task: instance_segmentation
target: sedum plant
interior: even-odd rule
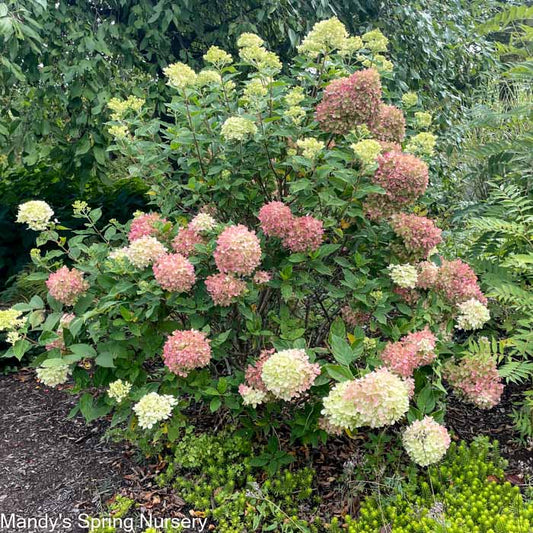
[[[314,443],[330,434],[361,431],[424,419],[423,425],[408,432],[409,454],[425,464],[440,459],[450,441],[442,422],[448,368],[459,365],[463,372],[453,382],[469,379],[471,395],[484,397],[486,383],[493,385],[494,361],[487,355],[490,380],[476,370],[475,360],[461,358],[469,331],[482,329],[491,316],[474,271],[461,260],[443,257],[436,251],[443,237],[435,222],[424,216],[417,202],[428,188],[432,149],[431,116],[421,110],[412,95],[393,103],[388,96],[395,84],[392,64],[386,58],[387,39],[377,31],[351,37],[336,18],[318,23],[303,41],[292,63],[284,66],[258,35],[244,33],[238,40],[238,58],[214,46],[205,55],[206,68],[198,73],[183,63],[170,64],[163,72],[174,93],[164,120],[150,119],[151,111],[138,98],[112,99],[109,130],[116,140],[109,149],[150,186],[153,211],[136,214],[127,225],[100,222],[101,211],[79,202],[74,205],[74,215],[86,219],[85,230],[68,233],[41,204],[21,205],[19,219],[40,231],[32,258],[49,290],[46,302],[38,297],[14,307],[0,323],[13,345],[6,355],[20,357],[32,347],[42,347],[35,361],[40,382],[53,386],[72,377],[76,391],[83,391],[79,407],[88,420],[114,411],[113,425],[129,420],[129,430],[157,439],[173,437],[192,403],[201,402],[214,412],[223,407],[250,432],[269,434],[288,424],[294,437]],[[426,441],[434,451],[428,455],[423,449]]]

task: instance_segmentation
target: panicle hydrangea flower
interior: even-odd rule
[[[159,214],[155,213],[146,214],[142,213],[135,217],[132,221],[130,226],[130,230],[128,234],[128,240],[132,242],[137,239],[144,236],[152,236],[157,237],[159,233],[158,229],[154,226],[158,223],[161,224],[166,224],[168,221]]]
[[[348,37],[348,33],[345,27],[336,16],[316,23],[306,36],[302,42],[297,48],[299,53],[315,58],[321,54],[327,54],[336,50],[340,50],[344,48]]]
[[[449,447],[451,441],[447,429],[443,426],[439,424],[431,417],[426,416],[421,420],[417,420],[410,424],[403,434],[402,441],[405,449],[412,461],[421,466],[427,466],[439,462],[444,456]]]
[[[396,235],[402,238],[406,250],[418,258],[427,258],[431,250],[432,250],[442,242],[441,231],[434,223],[431,219],[411,214],[399,213],[391,217],[390,223]]]
[[[226,66],[232,63],[233,60],[231,55],[224,50],[216,46],[211,46],[208,50],[203,56],[203,60],[219,68]]]
[[[50,350],[55,349],[65,350],[65,342],[64,338],[63,333],[64,328],[69,326],[72,321],[75,317],[74,313],[64,313],[60,319],[59,325],[56,333],[58,338],[49,343],[45,345],[46,350]]]
[[[405,107],[409,108],[415,106],[418,102],[418,96],[415,92],[409,92],[402,95],[402,102]]]
[[[192,219],[188,226],[189,229],[194,231],[200,234],[205,232],[209,232],[216,228],[217,224],[216,220],[209,214],[205,212],[200,212]]]
[[[237,41],[238,48],[244,48],[257,46],[258,47],[262,46],[264,43],[263,39],[257,35],[253,33],[245,32],[240,35]]]
[[[479,286],[477,276],[470,266],[459,259],[451,261],[443,260],[438,271],[434,286],[436,291],[451,304],[458,304],[474,298],[486,305],[487,301]]]
[[[258,271],[254,273],[253,282],[258,285],[262,285],[267,283],[272,279],[272,275],[267,271]]]
[[[123,140],[129,138],[129,130],[128,126],[124,125],[113,125],[108,128],[108,133],[114,138],[119,140]]]
[[[403,377],[410,377],[416,368],[429,364],[435,360],[436,356],[434,351],[436,342],[436,337],[428,330],[426,329],[421,331],[412,333],[405,336],[397,342],[387,344],[381,355],[381,358],[386,367]]]
[[[223,273],[233,273],[249,275],[257,268],[261,261],[261,249],[259,240],[254,232],[250,230],[243,225],[229,226],[218,236],[216,248],[213,255],[218,269]]]
[[[352,385],[353,381],[346,381],[335,384],[332,388],[327,396],[323,398],[323,409],[321,412],[325,418],[326,424],[324,425],[326,432],[334,434],[339,434],[343,429],[353,430],[361,425],[355,403],[350,399],[346,398],[346,394],[348,390]]]
[[[434,154],[436,143],[436,137],[433,133],[427,132],[422,132],[410,138],[408,142],[405,147],[405,151],[410,153],[423,155],[430,156]]]
[[[243,400],[243,405],[249,405],[255,408],[260,404],[264,403],[267,399],[268,395],[267,393],[261,390],[256,389],[245,384],[240,384],[238,390]]]
[[[17,221],[19,223],[23,223],[27,224],[29,228],[35,231],[43,231],[47,229],[54,212],[50,206],[46,202],[38,200],[26,202],[18,206]]]
[[[227,141],[243,141],[247,138],[256,134],[257,128],[255,124],[250,120],[242,117],[235,116],[227,118],[222,126],[221,131],[222,137]]]
[[[288,248],[294,253],[314,251],[319,248],[323,240],[324,231],[323,222],[309,215],[301,217],[294,217],[288,232],[283,238],[283,245]]]
[[[151,392],[142,397],[134,406],[133,410],[137,416],[139,425],[143,429],[150,429],[157,423],[171,417],[172,410],[179,401],[174,396],[168,395],[161,395],[155,392]]]
[[[10,309],[0,310],[0,331],[12,331],[17,329],[22,326],[25,322],[25,318],[21,318],[23,312],[18,310],[11,308]]]
[[[420,293],[413,289],[403,288],[397,286],[393,288],[393,293],[397,294],[407,305],[414,306],[416,305],[420,298]]]
[[[449,381],[453,388],[455,393],[465,401],[473,404],[482,409],[490,409],[499,403],[504,387],[502,380],[498,372],[497,365],[495,358],[489,355],[481,354],[469,354],[462,358],[458,364],[450,362],[445,365],[444,377]]]
[[[376,138],[382,141],[401,143],[405,136],[405,119],[402,111],[397,107],[390,105],[381,104],[378,113],[376,120],[370,124],[370,130]]]
[[[187,87],[192,86],[196,83],[197,76],[193,69],[181,62],[177,62],[164,68],[163,71],[168,80],[168,85],[177,89],[183,89]]]
[[[242,61],[255,67],[259,71],[268,71],[269,74],[273,74],[278,72],[282,69],[282,64],[278,56],[273,52],[267,50],[261,46],[251,46],[240,48],[239,55]]]
[[[302,107],[298,106],[293,106],[284,111],[284,116],[298,126],[306,116],[306,112]]]
[[[213,70],[209,69],[204,69],[199,72],[196,79],[196,86],[200,87],[200,88],[212,85],[218,85],[222,83],[222,79],[219,73]]]
[[[144,269],[158,260],[159,258],[167,253],[166,247],[153,236],[143,236],[133,241],[128,248],[128,258],[132,265],[140,269]]]
[[[300,86],[296,86],[289,90],[285,96],[285,101],[289,107],[298,106],[305,98],[303,88]]]
[[[207,277],[205,283],[207,290],[215,304],[225,307],[229,306],[247,291],[247,284],[242,280],[237,278],[229,274],[219,273]]]
[[[267,391],[266,387],[262,379],[262,370],[264,364],[275,351],[274,349],[266,349],[261,351],[258,359],[253,363],[248,365],[245,371],[245,384],[250,387],[264,392],[266,393]]]
[[[363,42],[360,36],[353,36],[346,38],[341,48],[338,53],[342,56],[349,56],[360,50],[363,46]]]
[[[109,252],[108,257],[110,260],[115,261],[121,261],[125,259],[129,259],[128,257],[129,247],[124,246],[126,247],[121,247],[113,249]]]
[[[113,112],[111,115],[112,120],[121,120],[125,116],[128,111],[133,111],[137,113],[141,110],[146,100],[130,95],[127,99],[123,100],[116,98],[111,98],[107,105],[109,109]]]
[[[243,90],[243,104],[248,105],[256,106],[260,105],[264,102],[264,98],[268,93],[268,87],[261,79],[255,78],[248,82],[245,86]]]
[[[178,253],[182,254],[183,256],[188,257],[195,252],[195,246],[198,244],[205,244],[204,238],[196,231],[189,227],[187,228],[180,228],[176,236],[171,243],[172,248]]]
[[[358,310],[353,310],[349,305],[345,305],[341,310],[342,317],[345,323],[349,325],[350,327],[355,328],[355,327],[368,324],[372,316],[371,313]]]
[[[369,165],[375,162],[378,156],[382,151],[382,147],[380,143],[373,139],[366,139],[360,141],[356,143],[351,144],[350,148],[353,150],[356,155],[365,165]]]
[[[417,287],[423,289],[429,289],[433,287],[437,278],[439,267],[434,263],[430,261],[423,261],[417,265],[418,278],[417,283]]]
[[[365,47],[375,53],[383,52],[387,51],[388,40],[379,29],[374,29],[362,35],[362,40],[365,44]]]
[[[389,271],[389,275],[395,284],[402,288],[411,289],[415,288],[417,284],[418,275],[416,267],[412,265],[408,264],[404,264],[400,265],[389,265],[388,269]]]
[[[293,224],[293,216],[289,207],[281,202],[276,201],[272,201],[262,207],[259,212],[258,217],[260,221],[261,228],[266,235],[281,238],[286,236]]]
[[[120,404],[129,394],[132,388],[132,384],[126,381],[119,379],[109,384],[108,391],[108,396],[115,401]]]
[[[322,100],[316,109],[316,118],[323,130],[332,133],[347,133],[359,124],[371,124],[377,115],[381,102],[381,83],[379,73],[374,69],[364,69],[356,72],[350,76],[332,81],[325,89]]]
[[[194,330],[178,330],[168,337],[163,349],[163,357],[166,365],[170,371],[185,378],[191,370],[204,367],[209,364],[211,357],[211,353],[210,340],[206,338],[205,333]]]
[[[321,151],[325,148],[325,143],[314,138],[304,138],[296,141],[297,146],[302,150],[302,156],[311,160],[315,160],[319,156]]]
[[[269,356],[262,366],[261,378],[267,390],[277,398],[289,401],[298,397],[312,386],[316,378],[320,373],[320,365],[310,363],[310,362],[305,350],[295,349],[290,349],[277,352]]]
[[[490,313],[487,307],[477,299],[473,298],[464,302],[463,302],[458,305],[459,314],[456,319],[457,323],[456,328],[464,330],[472,330],[481,329],[485,323],[490,320]]]
[[[194,285],[196,279],[194,267],[189,260],[179,253],[173,254],[166,254],[160,257],[153,266],[154,277],[160,286],[165,290],[173,292],[188,292]]]
[[[80,296],[88,290],[89,284],[83,277],[83,273],[75,268],[70,270],[65,265],[58,270],[50,275],[46,283],[51,296],[58,301],[66,305],[74,305]]]
[[[71,372],[69,365],[65,364],[53,366],[47,367],[40,367],[36,369],[37,379],[46,386],[51,387],[56,387],[57,385],[64,384],[68,379],[68,377]]]
[[[426,112],[415,112],[415,119],[417,127],[422,128],[427,128],[431,125],[432,121],[432,116],[430,113]]]
[[[368,426],[372,428],[378,428],[391,425],[397,422],[405,415],[409,408],[409,399],[412,392],[412,382],[401,378],[391,372],[386,368],[380,368],[359,379],[351,381],[344,394],[344,399],[350,401],[354,404],[357,417],[357,426]]]

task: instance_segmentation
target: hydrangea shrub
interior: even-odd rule
[[[127,164],[131,176],[141,176],[150,186],[151,212],[134,214],[129,224],[100,223],[101,211],[79,202],[74,205],[74,216],[86,219],[86,229],[65,235],[43,201],[21,206],[19,220],[40,231],[32,258],[49,290],[46,303],[38,297],[0,314],[0,328],[13,343],[7,355],[20,357],[32,347],[42,347],[35,361],[38,379],[50,387],[72,379],[82,395],[79,408],[89,418],[114,412],[113,425],[128,421],[140,430],[170,433],[192,402],[205,402],[213,412],[223,407],[250,429],[269,432],[279,423],[290,424],[294,438],[314,443],[332,433],[364,431],[422,419],[405,433],[409,454],[426,464],[443,453],[446,431],[438,426],[448,389],[442,370],[445,363],[454,389],[473,402],[488,404],[486,390],[475,385],[474,361],[460,358],[465,330],[479,330],[490,317],[477,277],[467,263],[438,253],[443,237],[435,221],[420,215],[419,202],[429,183],[434,136],[429,130],[432,116],[420,109],[416,95],[400,93],[386,55],[387,39],[377,31],[350,37],[338,19],[318,23],[299,47],[300,54],[287,66],[255,34],[244,34],[238,40],[239,58],[213,46],[205,55],[206,69],[199,72],[180,62],[165,68],[166,81],[175,91],[164,122],[151,118],[151,109],[139,96],[112,99],[109,129],[116,139],[110,149]],[[426,456],[419,446],[427,440],[434,451]],[[414,141],[423,132],[425,143]]]

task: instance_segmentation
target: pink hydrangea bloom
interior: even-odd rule
[[[192,330],[178,330],[168,337],[163,349],[163,356],[165,364],[171,372],[183,377],[186,377],[191,370],[204,367],[209,364],[211,357],[211,352],[210,341],[203,332]]]
[[[387,344],[381,355],[382,360],[386,366],[399,375],[405,377],[410,377],[416,368],[429,364],[436,359],[436,355],[434,351],[436,341],[436,337],[428,330],[426,329],[421,331],[408,334],[397,342]]]
[[[243,225],[237,225],[226,228],[219,236],[217,240],[217,246],[214,253],[215,262],[221,273],[233,273],[249,275],[254,271],[261,261],[261,249],[259,240],[254,232],[250,230]]]
[[[283,245],[288,248],[293,252],[305,252],[317,250],[323,240],[324,229],[321,221],[307,214],[306,216],[294,218],[291,226],[288,232],[283,239]]]
[[[188,257],[195,252],[195,245],[200,244],[205,244],[204,238],[197,232],[190,228],[180,228],[177,235],[173,240],[171,244],[173,249],[178,253],[182,254],[183,256]]]
[[[364,325],[368,324],[372,316],[372,313],[359,310],[353,310],[348,304],[341,309],[341,314],[343,319],[349,326],[353,328]]]
[[[261,208],[258,215],[260,222],[261,228],[266,235],[275,237],[282,238],[289,232],[293,222],[293,216],[289,207],[281,202],[276,201],[272,201]]]
[[[258,271],[254,274],[253,281],[254,283],[258,285],[262,285],[267,283],[272,279],[272,275],[267,271]]]
[[[439,267],[431,261],[423,261],[417,265],[418,276],[417,281],[417,287],[424,289],[429,289],[433,287],[437,278]]]
[[[187,292],[192,288],[196,280],[194,268],[190,261],[180,254],[166,254],[158,259],[157,263],[154,264],[153,269],[154,275],[156,280],[163,289],[173,292]]]
[[[163,219],[159,213],[151,213],[149,214],[142,214],[136,217],[132,220],[128,237],[129,241],[132,242],[137,239],[144,236],[158,236],[158,231],[154,224],[156,223],[164,223],[168,222],[164,217]]]
[[[426,164],[415,156],[401,152],[390,151],[377,157],[378,167],[372,181],[386,190],[386,194],[382,195],[373,194],[368,197],[365,208],[367,215],[372,219],[377,219],[400,210],[401,208],[414,203],[416,199],[424,193],[428,184],[428,168]]]
[[[234,303],[237,298],[244,294],[247,288],[246,282],[237,278],[230,274],[218,273],[219,274],[212,275],[206,278],[205,283],[207,290],[215,304],[226,307]]]
[[[389,142],[398,143],[402,142],[405,136],[405,119],[402,111],[397,107],[390,105],[381,104],[376,121],[370,125],[370,130],[378,140]]]
[[[394,142],[384,141],[378,141],[382,148],[382,152],[380,153],[384,154],[392,151],[401,152],[402,148],[400,144]]]
[[[51,274],[46,282],[47,287],[52,297],[65,305],[74,305],[79,297],[81,295],[87,291],[89,287],[89,283],[83,279],[83,273],[75,268],[69,270],[65,265],[54,273]]]
[[[451,261],[443,260],[441,265],[438,271],[434,285],[435,290],[451,304],[457,304],[462,303],[473,298],[486,305],[487,301],[486,297],[482,293],[478,283],[478,279],[475,273],[470,266],[459,259]]]
[[[414,289],[406,288],[395,286],[392,291],[399,296],[403,301],[409,305],[413,306],[419,301],[420,297],[420,293]]]
[[[381,82],[379,74],[375,69],[359,70],[350,76],[332,81],[325,89],[322,100],[316,110],[316,118],[323,130],[332,133],[347,133],[360,124],[372,124],[378,114],[381,98]]]
[[[48,351],[55,348],[62,350],[66,349],[65,348],[65,343],[63,333],[63,329],[69,325],[76,316],[72,313],[64,313],[61,318],[56,333],[59,338],[45,345],[45,347]]]
[[[245,383],[249,386],[255,389],[263,391],[267,390],[263,382],[261,377],[263,365],[265,362],[275,351],[274,349],[266,349],[261,351],[258,359],[253,363],[248,365],[245,371]]]
[[[493,357],[470,354],[461,359],[459,363],[455,364],[451,362],[446,365],[444,375],[453,387],[456,394],[468,402],[473,404],[482,409],[490,409],[499,403],[504,387],[502,380],[498,372],[496,361]]]
[[[402,238],[406,250],[416,257],[427,258],[431,250],[442,242],[441,231],[434,223],[433,221],[425,217],[418,216],[411,214],[399,213],[391,217],[390,223],[395,233]]]

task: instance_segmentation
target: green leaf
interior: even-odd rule
[[[114,361],[114,354],[111,352],[103,352],[98,355],[95,360],[95,364],[102,367],[109,368],[115,368]]]
[[[339,365],[327,364],[323,368],[327,373],[330,377],[339,382],[355,379],[351,371],[348,367]]]
[[[71,352],[84,358],[96,358],[97,354],[96,350],[90,345],[86,344],[75,344],[68,347]]]
[[[332,334],[330,343],[332,352],[334,357],[337,362],[344,366],[348,367],[351,363],[355,361],[356,357],[351,347],[348,342],[344,339]]]

